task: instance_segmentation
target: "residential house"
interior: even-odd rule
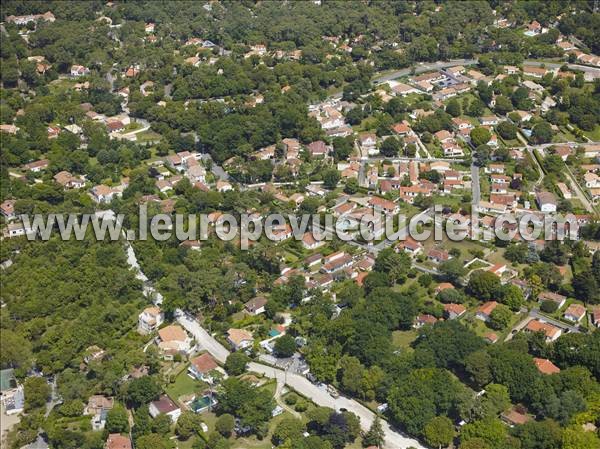
[[[369,206],[373,207],[377,211],[381,211],[387,214],[393,215],[399,213],[399,206],[392,201],[377,197],[374,196],[369,199]]]
[[[149,412],[153,419],[154,418],[161,414],[165,414],[170,417],[171,421],[175,423],[181,414],[181,410],[167,395],[163,394],[159,398],[158,400],[154,401],[149,404]]]
[[[111,433],[113,434],[109,434],[105,445],[105,449],[132,449],[132,444],[130,438],[126,436],[116,433]]]
[[[258,297],[253,298],[244,304],[244,308],[247,313],[255,316],[261,314],[265,312],[265,307],[268,302],[266,298],[261,296],[256,296]]]
[[[6,200],[0,204],[0,213],[4,216],[7,221],[12,220],[16,218],[16,214],[14,208],[16,201],[15,199],[8,199]]]
[[[448,319],[455,319],[461,316],[466,312],[466,308],[463,305],[459,304],[450,303],[448,304],[444,304],[444,308],[445,314]]]
[[[303,235],[302,240],[302,244],[305,249],[309,250],[313,250],[322,246],[326,243],[324,240],[316,240],[312,233],[311,232],[307,232]]]
[[[431,325],[435,324],[438,320],[433,316],[429,314],[422,314],[416,317],[414,328],[420,328],[426,325]]]
[[[543,78],[549,71],[548,69],[540,67],[527,66],[523,66],[523,71],[524,75],[536,78]]]
[[[173,358],[174,355],[179,354],[188,354],[192,351],[191,344],[191,339],[182,327],[178,325],[169,325],[159,329],[158,334],[159,341],[158,346],[162,353],[164,358],[168,360]]]
[[[138,317],[138,332],[141,334],[149,334],[156,331],[164,321],[164,315],[159,307],[153,306],[152,307],[148,307],[141,312]]]
[[[408,235],[405,240],[401,240],[395,247],[396,251],[402,250],[408,253],[412,257],[416,256],[423,251],[423,245],[415,240]]]
[[[77,189],[81,188],[85,186],[85,180],[79,177],[76,177],[67,171],[62,171],[54,175],[53,179],[65,189]]]
[[[188,371],[190,375],[198,380],[212,384],[214,380],[212,373],[219,368],[219,367],[214,358],[209,353],[205,353],[190,360],[190,364],[188,368]]]
[[[49,165],[49,160],[45,159],[41,159],[41,160],[34,161],[24,165],[23,168],[26,171],[30,171],[34,173],[37,173],[41,171],[46,169]]]
[[[24,224],[20,222],[14,222],[8,223],[4,231],[3,235],[8,238],[19,237],[28,234],[32,233],[34,231],[30,227],[26,228]]]
[[[592,323],[595,327],[600,328],[600,306],[598,306],[594,308],[592,312]]]
[[[448,252],[444,250],[435,249],[431,249],[427,254],[427,258],[434,263],[439,264],[446,261],[450,259],[450,256]]]
[[[70,75],[73,77],[79,77],[87,75],[90,73],[90,69],[84,66],[78,65],[72,65],[70,71]]]
[[[84,410],[84,415],[91,415],[92,417],[91,422],[93,430],[98,431],[104,429],[108,412],[113,408],[115,399],[101,395],[93,395],[88,399],[88,403]]]
[[[557,208],[557,201],[555,196],[552,192],[543,191],[536,193],[536,197],[537,201],[540,211],[550,213],[556,212]]]
[[[485,322],[489,321],[491,314],[496,308],[499,304],[495,301],[488,301],[482,305],[478,308],[476,314],[476,318]]]
[[[247,348],[251,346],[254,341],[251,333],[243,329],[230,328],[227,332],[227,340],[234,350],[239,350]]]
[[[564,317],[565,319],[573,322],[578,323],[585,317],[586,313],[586,309],[583,305],[577,304],[572,304],[564,311]]]
[[[98,203],[109,203],[117,196],[121,196],[121,191],[118,189],[101,184],[93,187],[90,192],[93,200]]]
[[[552,342],[559,338],[562,333],[561,329],[555,326],[545,322],[543,322],[538,319],[533,319],[525,326],[525,331],[534,333],[541,332],[545,333],[546,341],[548,342]]]
[[[560,373],[561,370],[548,359],[538,358],[534,358],[534,363],[539,372],[547,375]]]
[[[564,296],[557,293],[546,291],[545,292],[541,292],[538,296],[538,302],[551,301],[557,304],[557,309],[559,309],[564,306],[565,303],[567,298]]]

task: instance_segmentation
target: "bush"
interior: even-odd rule
[[[296,394],[292,393],[288,395],[287,395],[284,400],[286,404],[292,406],[297,403],[297,402],[299,398]]]
[[[231,434],[235,426],[235,421],[234,417],[230,414],[227,413],[220,416],[217,420],[215,424],[215,430],[225,437],[229,437]]]
[[[542,312],[549,313],[554,313],[558,309],[558,305],[556,302],[552,301],[543,301],[541,304],[540,308]]]
[[[306,411],[308,408],[308,404],[306,400],[300,399],[296,404],[294,408],[294,410],[301,413]]]

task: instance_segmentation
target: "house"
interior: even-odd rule
[[[62,171],[54,175],[53,179],[65,189],[77,189],[81,188],[85,186],[85,180],[81,178],[73,176],[72,174],[67,171]]]
[[[175,423],[181,414],[181,409],[166,395],[164,394],[159,397],[159,399],[150,403],[149,408],[149,412],[152,418],[156,418],[160,414],[165,414],[170,417],[172,422]]]
[[[561,182],[557,183],[557,186],[560,191],[562,196],[566,199],[570,199],[572,198],[572,194],[570,190],[566,184]]]
[[[450,259],[450,255],[447,251],[435,249],[431,249],[427,254],[427,258],[434,263],[438,264],[446,261]]]
[[[13,223],[8,223],[6,228],[4,231],[4,236],[10,238],[22,236],[32,233],[34,231],[30,228],[26,228],[22,222],[11,222]]]
[[[149,334],[157,330],[164,321],[164,315],[159,307],[154,306],[152,307],[148,307],[141,312],[138,317],[138,332],[141,334]]]
[[[329,256],[324,259],[323,264],[320,271],[327,274],[331,274],[346,268],[350,267],[352,264],[352,258],[350,255],[343,252],[335,253],[336,257],[332,258],[333,254]],[[338,254],[341,254],[338,258]]]
[[[369,151],[367,152],[372,152],[375,150],[377,142],[377,137],[375,133],[362,133],[360,134],[359,135],[359,142],[362,149]]]
[[[409,236],[407,236],[405,240],[400,241],[395,247],[396,251],[402,250],[406,252],[413,257],[417,255],[423,251],[423,245]]]
[[[6,200],[0,204],[0,212],[6,219],[7,220],[11,220],[16,218],[16,214],[14,208],[14,206],[16,202],[17,201],[13,199],[10,199]]]
[[[491,332],[484,334],[484,338],[488,343],[492,344],[496,343],[499,339],[498,335],[492,332]]]
[[[565,303],[567,298],[564,296],[553,292],[545,291],[546,292],[541,292],[538,296],[538,302],[551,301],[557,304],[557,309],[559,309],[564,306]]]
[[[414,327],[416,328],[420,328],[426,325],[431,325],[435,324],[438,320],[433,316],[429,314],[421,314],[416,318]]]
[[[545,322],[543,322],[538,319],[533,319],[526,324],[525,331],[534,333],[539,332],[543,332],[546,338],[546,342],[552,342],[559,338],[562,333],[561,329],[555,326]]]
[[[41,159],[41,160],[34,161],[24,165],[23,168],[26,171],[30,171],[34,173],[35,173],[39,172],[48,168],[49,164],[49,160],[45,159]]]
[[[183,328],[178,325],[169,325],[158,330],[159,341],[158,345],[165,359],[171,359],[176,354],[189,354],[191,351],[191,340]]]
[[[568,320],[573,322],[578,323],[585,317],[586,313],[586,309],[583,305],[577,304],[572,304],[564,311],[564,318]]]
[[[70,71],[70,75],[73,77],[79,77],[87,75],[90,73],[90,69],[84,66],[78,65],[72,65]]]
[[[447,141],[453,138],[453,135],[449,132],[446,130],[440,130],[434,134],[435,137],[438,141],[443,142]]]
[[[245,311],[249,314],[255,316],[261,314],[265,312],[265,306],[268,302],[266,298],[261,296],[253,298],[244,304]]]
[[[216,190],[222,193],[233,190],[233,186],[227,181],[222,180],[218,180],[216,183]]]
[[[540,211],[550,213],[556,212],[557,208],[557,201],[555,196],[553,193],[544,191],[536,193],[536,198]]]
[[[547,375],[560,373],[560,368],[553,364],[550,360],[541,358],[534,358],[534,363],[539,372]]]
[[[91,415],[92,417],[91,422],[93,430],[103,430],[105,426],[108,412],[114,407],[114,400],[112,397],[108,397],[101,395],[93,395],[88,399],[88,403],[84,409],[84,415]]]
[[[412,129],[411,129],[409,124],[405,121],[402,122],[394,124],[391,128],[394,133],[401,135],[407,135],[412,133]]]
[[[319,140],[308,144],[307,148],[311,156],[315,157],[319,157],[327,155],[328,151],[326,144],[323,141]]]
[[[1,124],[0,127],[0,132],[10,134],[16,134],[19,129],[18,127],[12,124]]]
[[[117,189],[102,184],[93,187],[90,192],[93,200],[98,203],[110,203],[116,196],[120,196],[121,192]]]
[[[527,27],[528,30],[526,34],[530,35],[531,36],[536,35],[542,33],[543,28],[542,27],[540,23],[535,20],[533,20]]]
[[[318,253],[312,255],[305,258],[303,262],[305,263],[303,264],[310,268],[321,263],[323,258],[322,254]]]
[[[501,414],[500,419],[505,423],[511,427],[513,427],[516,425],[524,425],[532,419],[527,413],[525,409],[521,406],[516,406]]]
[[[216,362],[212,356],[208,352],[201,355],[190,360],[190,366],[188,367],[188,371],[190,375],[198,380],[206,382],[212,384],[214,379],[211,373],[219,368]]]
[[[585,186],[590,189],[600,188],[600,178],[596,173],[592,172],[586,172],[583,177],[585,182]]]
[[[480,118],[480,122],[482,126],[494,126],[498,124],[499,122],[499,118],[495,116],[484,116]]]
[[[445,314],[448,319],[455,319],[461,316],[466,312],[466,308],[462,305],[460,304],[450,303],[448,304],[444,304],[444,308]]]
[[[109,434],[105,445],[105,449],[132,449],[132,444],[130,439],[128,436],[124,436],[120,434],[115,433]]]
[[[227,340],[234,350],[244,349],[252,345],[254,340],[253,339],[252,334],[248,331],[241,329],[230,328],[227,332]]]
[[[392,201],[377,197],[374,196],[369,199],[369,206],[373,207],[377,211],[381,211],[387,214],[397,214],[399,211],[399,206]]]
[[[584,148],[584,157],[589,158],[595,158],[599,156],[600,156],[600,145],[586,145]]]
[[[482,305],[478,308],[476,314],[476,318],[486,322],[489,321],[491,314],[496,308],[499,304],[495,301],[488,301]]]
[[[125,127],[125,124],[120,120],[112,120],[106,123],[106,125],[109,133],[114,133],[122,131]]]
[[[542,78],[549,72],[547,68],[529,66],[525,66],[524,65],[523,70],[524,75],[536,78]]]
[[[302,244],[304,248],[308,250],[312,250],[318,248],[322,246],[326,243],[324,240],[316,240],[311,232],[307,232],[303,235],[302,240]]]

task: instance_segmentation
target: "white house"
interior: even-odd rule
[[[538,192],[536,195],[537,202],[540,209],[540,211],[550,213],[556,212],[557,208],[557,204],[556,197],[551,192],[547,192],[543,191],[544,192]]]
[[[138,321],[138,332],[142,334],[148,334],[153,332],[157,330],[164,321],[164,315],[161,311],[159,307],[153,306],[145,309],[139,314]]]
[[[149,408],[149,412],[152,418],[156,418],[160,413],[165,414],[170,417],[171,421],[175,423],[181,414],[181,410],[168,396],[163,394],[159,398],[159,399],[150,403]]]

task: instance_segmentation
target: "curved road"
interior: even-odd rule
[[[298,392],[312,400],[315,404],[332,408],[338,411],[343,408],[356,414],[360,419],[360,423],[363,430],[368,431],[376,415],[357,401],[341,396],[334,398],[327,392],[326,387],[320,387],[310,382],[303,376],[294,373],[288,372],[255,362],[251,362],[248,366],[249,370],[277,380],[278,384],[283,382]],[[215,339],[192,317],[177,309],[176,314],[177,320],[186,330],[192,334],[197,343],[223,364],[230,352]],[[381,423],[385,433],[385,447],[389,449],[404,449],[411,447],[418,449],[426,449],[417,440],[409,438],[394,430],[386,421],[382,419]]]

